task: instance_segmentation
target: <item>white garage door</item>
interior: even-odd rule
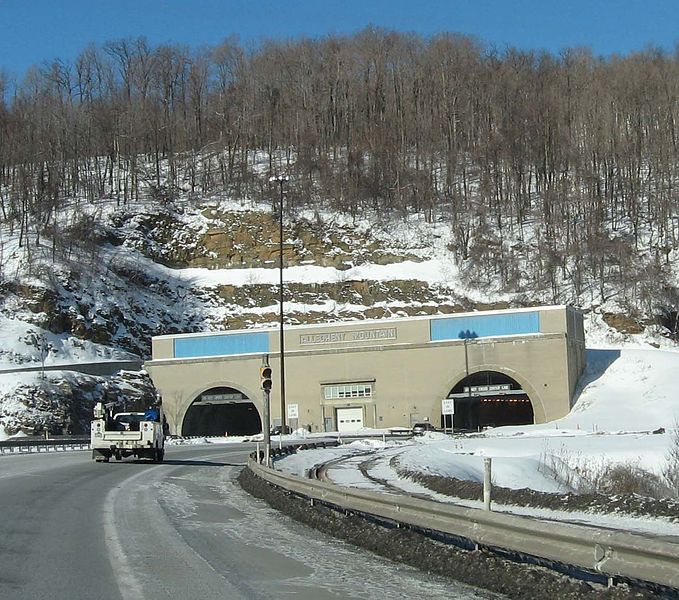
[[[363,409],[359,407],[360,408],[347,408],[337,409],[337,414],[338,432],[344,432],[355,431],[363,427]]]

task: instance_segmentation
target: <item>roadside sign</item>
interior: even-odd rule
[[[442,402],[442,414],[445,415],[452,415],[455,413],[454,406],[454,399],[443,399]]]
[[[288,419],[297,419],[298,417],[298,404],[288,404],[287,407],[287,413]]]

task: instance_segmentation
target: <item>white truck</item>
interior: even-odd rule
[[[91,440],[92,458],[98,462],[109,462],[110,458],[114,457],[118,460],[131,456],[150,459],[156,462],[162,462],[164,455],[164,420],[161,407],[156,408],[153,416],[143,412],[121,412],[113,414],[113,404],[103,404],[99,401],[94,408],[94,419],[91,423]]]

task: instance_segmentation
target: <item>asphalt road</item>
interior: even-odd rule
[[[253,599],[291,598],[315,600],[347,598],[489,598],[490,594],[451,583],[390,562],[326,536],[288,519],[243,491],[234,481],[252,447],[222,446],[167,447],[165,464],[130,461],[95,463],[87,452],[0,456],[0,600],[60,600]]]

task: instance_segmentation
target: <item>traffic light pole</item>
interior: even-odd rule
[[[264,462],[265,466],[270,467],[271,444],[270,437],[270,427],[267,425],[270,421],[270,390],[264,390],[264,420],[265,422],[263,427],[264,445]]]
[[[265,466],[270,467],[271,444],[270,437],[270,425],[271,421],[270,416],[270,385],[264,385],[264,377],[265,369],[269,368],[268,354],[263,356],[262,365],[260,372],[263,394],[263,419],[262,428],[264,444],[264,462]]]

